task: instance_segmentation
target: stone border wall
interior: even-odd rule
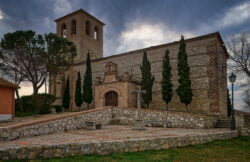
[[[110,124],[112,119],[120,122],[115,124],[133,125],[137,117],[137,109],[133,108],[114,108],[108,107],[106,108],[101,108],[84,111],[78,113],[72,114],[66,114],[62,116],[46,120],[41,120],[30,123],[21,124],[16,126],[8,126],[0,128],[0,140],[8,140],[41,135],[49,134],[59,132],[84,128],[86,121],[94,121],[101,122],[104,124]],[[218,120],[217,116],[178,112],[174,112],[159,110],[155,110],[143,109],[142,112],[143,119],[146,121],[168,121],[167,127],[182,128],[213,128]]]
[[[106,141],[102,142],[97,142],[89,143],[91,142],[78,143],[56,144],[36,146],[25,146],[21,148],[0,149],[0,159],[4,160],[15,159],[27,159],[44,158],[61,157],[81,155],[98,154],[107,154],[117,152],[133,152],[149,150],[167,149],[168,148],[186,146],[196,144],[200,144],[220,139],[228,139],[233,138],[238,136],[238,131],[228,131],[226,132],[222,132],[206,134],[182,136],[172,137],[166,137],[143,139],[119,140]]]
[[[169,111],[157,110],[142,109],[141,112],[141,117],[142,117],[144,121],[167,121],[168,123],[167,127],[180,128],[214,128],[216,123],[218,119],[218,116],[212,115],[206,115],[189,113],[181,112],[173,112]],[[129,125],[133,125],[134,120],[137,119],[137,110],[134,108],[113,108],[112,111],[112,119],[118,120],[119,124]]]
[[[250,122],[249,124],[250,118],[250,114],[239,113],[235,115],[236,125],[236,127],[239,131],[241,136],[250,136]]]
[[[104,124],[109,124],[111,119],[111,108],[104,108],[100,109],[97,109],[89,110],[81,112],[74,114],[66,115],[62,117],[32,123],[21,125],[10,127],[12,126],[0,128],[0,141],[3,140],[8,140],[27,137],[42,135],[54,133],[64,131],[79,129],[84,127],[85,125],[85,121],[94,121],[101,122]]]

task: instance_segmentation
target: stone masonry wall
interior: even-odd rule
[[[112,108],[109,107],[105,108],[89,110],[77,113],[70,116],[51,120],[47,121],[43,121],[39,123],[32,123],[28,125],[23,125],[4,127],[0,127],[0,140],[8,140],[26,137],[28,137],[49,134],[53,133],[84,128],[86,121],[95,121],[100,122],[104,124],[110,124],[112,120],[118,120],[120,124],[133,125],[133,123],[137,118],[137,110],[133,108]],[[168,123],[167,127],[182,128],[213,128],[219,116],[207,115],[203,115],[190,113],[178,112],[174,112],[159,110],[142,110],[142,116],[145,121],[167,121]]]
[[[109,108],[104,108],[106,109],[101,109],[89,110],[82,112],[79,113],[73,116],[65,117],[60,119],[56,119],[51,121],[25,126],[26,125],[15,127],[0,127],[0,141],[3,140],[7,140],[20,138],[27,137],[42,135],[49,134],[57,132],[72,130],[83,128],[84,128],[86,120],[87,121],[95,121],[100,122],[104,124],[109,124],[111,119],[111,109]]]
[[[210,115],[205,115],[189,113],[179,112],[174,112],[158,110],[148,110],[142,109],[141,112],[140,116],[142,117],[144,121],[166,121],[168,122],[167,127],[178,128],[213,128],[218,120],[218,116]],[[137,109],[131,108],[125,108],[127,109],[121,108],[113,108],[112,111],[112,119],[118,120],[119,124],[129,125],[133,125],[135,120],[137,119]]]
[[[221,49],[217,34],[212,34],[209,36],[198,39],[194,38],[186,41],[186,49],[188,57],[188,63],[190,67],[192,84],[193,96],[192,102],[188,107],[189,110],[195,112],[201,112],[209,114],[218,114],[224,117],[227,111],[224,102],[226,98],[225,91],[226,87],[225,80],[226,76],[224,76],[226,72],[224,64],[227,58],[222,55],[226,55]],[[143,49],[121,54],[102,58],[94,60],[92,60],[92,72],[93,84],[96,77],[100,77],[103,78],[105,65],[109,62],[115,62],[118,66],[118,75],[122,75],[128,71],[132,78],[140,81],[141,77],[140,67],[142,60],[143,53],[147,52],[149,61],[151,62],[151,69],[152,73],[155,77],[153,88],[153,100],[150,106],[151,109],[162,109],[166,110],[166,105],[162,98],[161,92],[162,60],[167,48],[170,52],[169,56],[170,58],[170,62],[172,69],[173,95],[172,101],[168,105],[168,110],[181,111],[186,111],[185,105],[181,103],[175,91],[178,87],[178,83],[177,60],[179,44],[178,42],[171,43]],[[86,69],[84,62],[82,64],[77,64],[70,70],[64,73],[64,78],[70,76],[71,90],[72,94],[74,93],[74,86],[78,71],[83,75]],[[74,102],[72,102],[71,105],[73,109],[77,108]],[[73,94],[71,100],[74,101],[74,95]],[[82,108],[87,107],[83,103]],[[218,93],[220,89],[221,93]],[[65,84],[66,79],[63,84]]]
[[[79,143],[59,144],[35,146],[27,146],[20,148],[11,148],[7,150],[0,148],[0,160],[21,159],[49,158],[56,157],[61,157],[82,155],[97,154],[107,154],[117,152],[133,152],[149,150],[154,150],[165,149],[175,147],[179,147],[196,144],[200,144],[220,139],[228,139],[233,138],[238,136],[238,131],[229,131],[227,132],[221,132],[213,133],[205,135],[203,134],[183,136],[171,137],[163,137],[143,139],[111,140],[112,141],[89,142]]]
[[[166,105],[162,99],[161,92],[162,59],[167,48],[170,52],[169,56],[170,58],[170,62],[172,69],[173,94],[172,101],[168,105],[168,110],[174,110],[185,111],[185,105],[180,102],[178,97],[175,91],[177,89],[178,85],[177,60],[179,44],[168,45],[156,48],[151,48],[143,50],[136,51],[131,53],[118,55],[96,60],[92,62],[92,66],[93,84],[95,78],[99,77],[103,78],[104,74],[104,68],[107,63],[111,61],[118,65],[118,75],[122,75],[127,71],[134,79],[141,80],[141,76],[140,67],[142,60],[143,52],[146,51],[148,55],[148,58],[151,63],[151,71],[155,78],[153,86],[153,101],[149,108],[156,109],[166,109]],[[192,103],[189,105],[189,109],[194,111],[203,112],[210,112],[210,103],[208,91],[209,89],[209,81],[208,77],[207,70],[209,66],[210,57],[210,53],[207,53],[207,45],[216,38],[209,38],[211,39],[202,40],[191,42],[187,42],[187,47],[188,61],[191,71],[192,87],[194,95]],[[77,73],[79,70],[82,75],[85,71],[85,64],[77,66],[73,67],[73,72],[65,72],[66,79],[68,75],[73,76],[70,82],[75,83],[75,79],[77,78]],[[72,92],[74,93],[75,86],[72,86]],[[74,107],[76,107],[73,102]]]
[[[240,134],[240,135],[245,136],[250,136],[250,123],[247,122],[248,119],[250,122],[250,115],[246,115],[242,113],[243,114],[236,114],[235,116],[236,124],[236,128],[239,130]]]

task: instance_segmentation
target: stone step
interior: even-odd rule
[[[216,128],[230,128],[231,124],[231,120],[218,120],[216,124]]]

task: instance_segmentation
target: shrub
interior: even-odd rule
[[[60,105],[53,105],[53,106],[56,110],[57,114],[58,113],[62,112],[62,106]]]
[[[22,96],[21,98],[22,106],[24,110],[24,112],[33,112],[33,103],[32,96],[30,95],[25,95],[27,96]],[[19,105],[18,104],[15,104],[16,108],[15,106],[16,111],[20,111]],[[17,99],[16,102],[17,103]]]
[[[50,113],[51,104],[55,101],[55,97],[53,95],[49,94],[38,94],[37,100],[38,104],[37,105],[39,106],[38,109],[39,114],[45,114]],[[25,113],[26,112],[33,112],[34,108],[33,103],[33,96],[31,95],[27,96],[23,96],[21,97],[22,105]],[[18,104],[16,104],[16,111],[20,111],[19,106],[18,108]]]
[[[39,114],[47,114],[51,113],[51,109],[50,111],[51,106],[47,104],[43,105],[42,104],[42,108],[39,110]]]

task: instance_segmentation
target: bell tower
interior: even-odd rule
[[[104,57],[103,56],[103,27],[105,24],[96,18],[85,11],[81,9],[74,12],[64,16],[55,20],[56,24],[56,32],[59,37],[63,37],[67,39],[75,44],[77,49],[77,55],[74,59],[74,63],[79,63],[85,61],[86,61],[87,54],[89,51],[91,59],[92,60]]]

